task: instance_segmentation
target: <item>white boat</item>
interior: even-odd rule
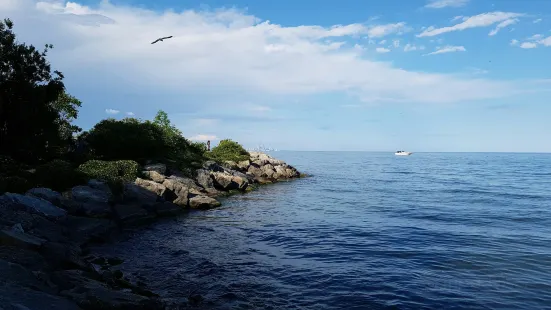
[[[408,156],[414,153],[410,152],[402,151],[397,151],[396,150],[395,155],[400,156]]]

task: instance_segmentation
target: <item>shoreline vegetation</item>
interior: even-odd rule
[[[46,58],[51,45],[40,51],[33,46],[18,42],[13,31],[13,23],[7,19],[0,23],[0,117],[0,275],[0,305],[5,309],[174,309],[187,305],[168,305],[142,282],[133,282],[116,268],[122,261],[111,257],[99,257],[90,252],[88,245],[104,242],[120,230],[149,223],[160,217],[177,216],[191,209],[206,210],[221,206],[218,197],[254,190],[259,185],[299,178],[305,176],[287,163],[260,152],[248,152],[236,142],[226,139],[209,151],[204,143],[190,141],[172,124],[164,111],[159,111],[153,120],[125,119],[103,119],[86,132],[74,125],[81,102],[68,93],[63,83],[63,73],[52,70]],[[201,303],[201,295],[190,295],[188,305]]]

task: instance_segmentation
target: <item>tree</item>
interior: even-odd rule
[[[74,134],[81,132],[83,130],[81,128],[71,123],[78,118],[78,108],[82,106],[82,102],[75,97],[69,94],[64,91],[60,95],[57,100],[53,102],[53,108],[58,111],[59,117],[57,121],[60,128],[60,134],[61,138],[65,140],[69,140],[73,139]]]
[[[50,159],[58,154],[66,144],[67,133],[75,129],[67,125],[72,116],[77,116],[72,109],[78,106],[73,99],[64,100],[62,96],[64,92],[63,76],[61,72],[57,71],[52,72],[50,64],[46,58],[48,50],[54,47],[47,44],[43,51],[39,51],[32,45],[17,42],[13,29],[13,22],[6,18],[0,25],[0,155],[7,155],[17,160],[30,163]],[[65,121],[63,118],[62,113],[66,113]]]

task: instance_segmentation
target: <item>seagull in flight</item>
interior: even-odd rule
[[[153,44],[154,44],[158,42],[162,41],[166,39],[172,38],[174,36],[169,36],[165,37],[159,38],[152,42],[150,43]]]

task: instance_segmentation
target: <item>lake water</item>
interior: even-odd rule
[[[123,271],[143,275],[151,288],[174,300],[185,300],[192,290],[205,297],[204,309],[547,309],[551,309],[551,154],[447,153],[417,153],[408,157],[399,157],[389,153],[335,152],[275,152],[274,156],[313,176],[309,178],[266,186],[255,192],[226,199],[222,208],[205,212],[194,212],[176,219],[166,220],[136,231],[114,246],[102,246],[101,251],[124,258]]]

